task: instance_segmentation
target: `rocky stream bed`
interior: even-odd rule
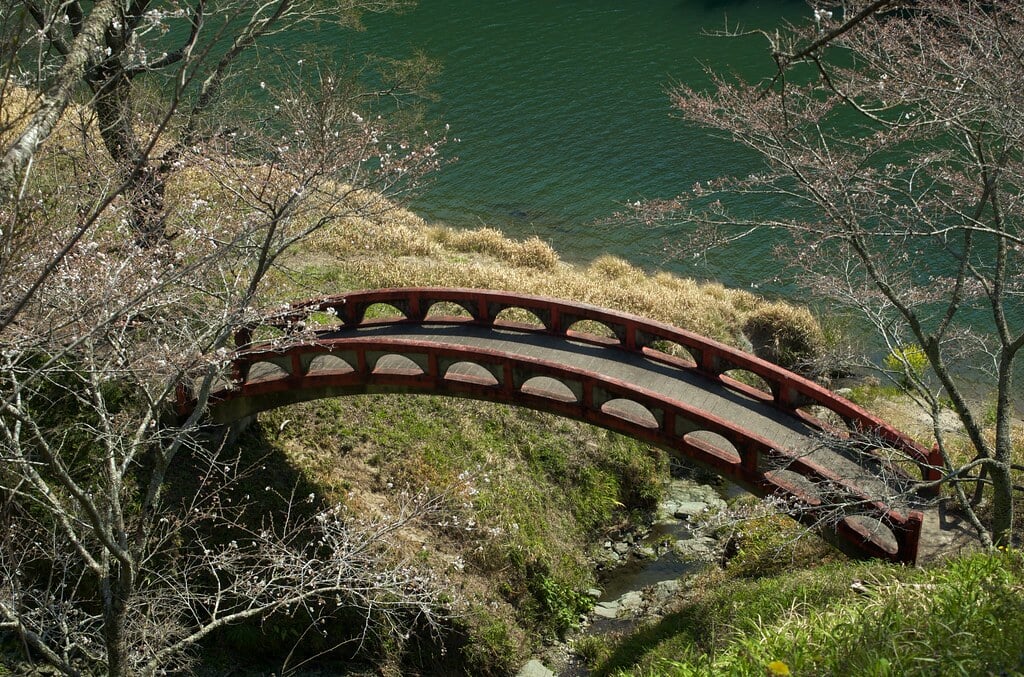
[[[571,647],[587,636],[597,637],[624,634],[639,625],[660,619],[666,607],[687,584],[687,576],[709,565],[718,565],[723,557],[724,543],[693,528],[697,520],[727,507],[723,495],[739,491],[701,484],[693,479],[672,479],[651,525],[632,528],[606,541],[595,557],[595,565],[603,585],[586,592],[596,601],[592,611],[582,619],[579,630],[565,642],[553,645],[541,656],[530,660],[519,672],[517,677],[586,676],[589,671]]]

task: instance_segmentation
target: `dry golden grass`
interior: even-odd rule
[[[14,86],[7,86],[0,88],[0,135],[0,143],[9,144],[22,129],[38,105],[30,94],[29,90]]]
[[[785,304],[768,302],[746,291],[728,289],[717,283],[702,283],[661,272],[652,275],[614,256],[602,256],[585,268],[561,263],[556,252],[536,237],[518,242],[489,227],[464,232],[425,224],[419,217],[397,208],[383,220],[351,219],[334,225],[312,237],[295,257],[313,268],[335,267],[345,271],[344,279],[355,280],[361,287],[440,286],[498,289],[558,297],[626,311],[686,328],[742,347],[747,345],[741,331],[750,317],[767,308],[783,322],[787,319],[784,308],[797,320],[797,333],[810,335],[809,341],[820,341],[821,332],[808,312]],[[339,293],[340,289],[322,289],[321,293]]]
[[[517,267],[549,271],[554,270],[559,262],[559,257],[551,247],[535,236],[522,241],[518,241],[508,238],[499,230],[487,227],[471,230],[457,230],[435,226],[430,233],[431,238],[444,249],[455,252],[484,254],[509,263]]]
[[[824,334],[818,322],[807,309],[782,302],[773,302],[761,306],[753,310],[744,321],[743,329],[758,354],[786,367],[793,367],[814,358],[825,342]]]
[[[41,155],[45,161],[51,161],[54,156],[81,161],[86,154],[100,148],[102,143],[94,111],[89,106],[73,102],[67,106],[52,133],[46,140]],[[40,108],[43,102],[42,92],[6,83],[0,85],[0,142],[6,146],[14,140]],[[96,162],[108,171],[112,167],[103,151],[86,158],[91,162]]]

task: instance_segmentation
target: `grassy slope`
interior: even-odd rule
[[[963,556],[937,569],[925,570],[883,566],[870,563],[845,563],[798,568],[781,576],[746,579],[718,571],[704,575],[673,612],[604,655],[596,674],[684,676],[714,674],[745,675],[785,674],[804,675],[942,675],[1019,674],[1024,670],[1024,559],[1019,551]]]
[[[734,345],[749,346],[743,328],[768,321],[783,331],[797,326],[803,335],[791,343],[818,349],[823,340],[818,326],[806,309],[769,301],[745,291],[728,289],[717,283],[701,283],[663,273],[651,275],[613,256],[602,256],[585,269],[561,263],[556,252],[538,238],[517,241],[506,238],[501,232],[490,228],[462,231],[430,226],[406,210],[395,209],[378,214],[372,219],[353,217],[321,230],[304,242],[291,259],[284,289],[298,296],[337,293],[351,288],[430,285],[501,289],[565,298],[632,312],[680,326]]]

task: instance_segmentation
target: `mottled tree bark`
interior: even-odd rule
[[[85,74],[105,53],[105,35],[107,28],[117,15],[118,8],[113,0],[99,0],[91,11],[71,44],[58,73],[44,93],[42,104],[23,131],[11,146],[6,149],[0,168],[0,189],[6,197],[15,195],[32,157],[53,131]]]

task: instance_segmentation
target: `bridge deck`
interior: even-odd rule
[[[867,496],[901,499],[899,508],[907,508],[905,487],[895,488],[891,471],[874,463],[865,463],[865,457],[851,458],[850,454],[829,444],[821,429],[803,418],[779,409],[766,402],[728,387],[718,379],[711,378],[694,368],[671,365],[635,352],[622,351],[617,345],[601,345],[591,341],[567,339],[534,332],[479,327],[460,323],[449,325],[371,325],[337,334],[325,334],[324,338],[352,336],[380,341],[382,345],[392,340],[400,344],[410,340],[487,350],[528,359],[552,362],[639,386],[663,398],[683,403],[757,434],[776,448],[807,459],[832,471]]]
[[[486,328],[463,325],[427,326],[384,325],[359,328],[352,335],[383,340],[415,340],[495,351],[505,354],[566,365],[639,386],[670,399],[686,403],[711,415],[757,432],[781,449],[808,450],[815,431],[806,421],[778,410],[754,398],[728,388],[716,380],[710,379],[695,370],[674,366],[634,353],[625,352],[614,346],[604,346],[581,340],[564,339],[538,333]]]

